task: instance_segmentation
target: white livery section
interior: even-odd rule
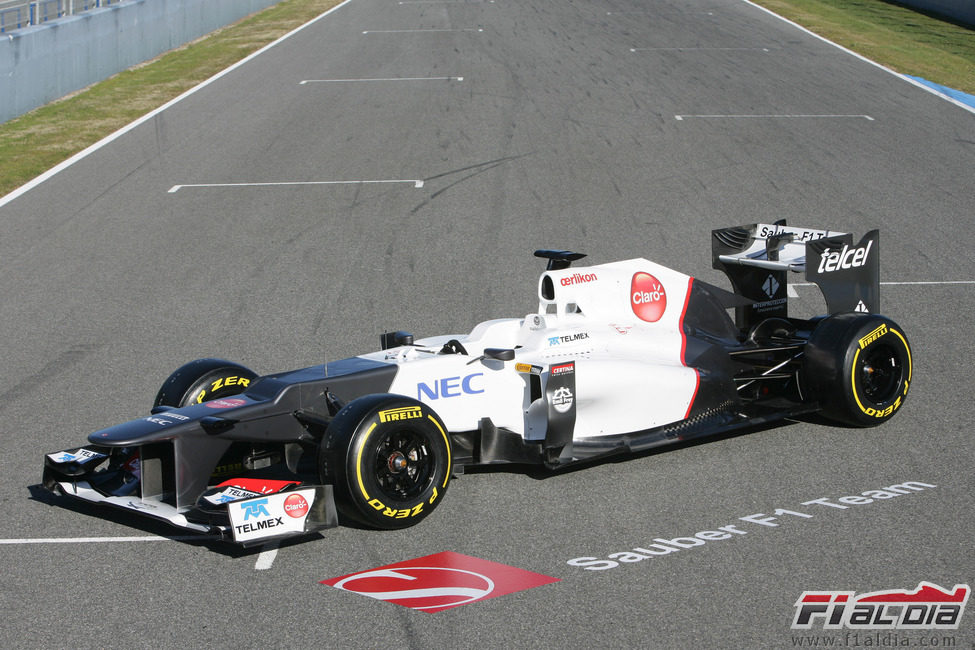
[[[559,391],[560,406],[574,411],[574,439],[648,429],[686,418],[698,386],[698,372],[684,365],[682,321],[693,278],[641,258],[608,264],[546,271],[538,281],[538,311],[520,319],[501,319],[482,322],[466,336],[442,336],[419,340],[413,344],[363,356],[399,366],[390,391],[412,397],[433,407],[451,431],[475,430],[484,413],[490,413],[493,424],[534,440],[544,440],[548,423],[549,382],[552,367],[574,360],[575,387]],[[459,342],[467,354],[437,354],[450,339]],[[501,360],[491,356],[490,350],[513,350],[513,359]]]
[[[719,259],[726,264],[734,264],[764,268],[771,270],[787,269],[796,272],[804,272],[806,263],[806,242],[847,234],[842,232],[789,226],[777,224],[756,224],[754,227],[753,240],[750,246],[745,250],[732,255],[721,255]],[[777,259],[770,259],[768,241],[783,235],[792,235],[791,239],[785,239],[775,248]]]

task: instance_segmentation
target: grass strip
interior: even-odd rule
[[[752,0],[758,4],[850,50],[900,73],[922,77],[930,81],[971,94],[975,94],[975,29],[937,16],[884,0]]]
[[[338,4],[342,0],[284,0],[279,3],[143,64],[131,68],[78,92],[34,110],[0,125],[0,198],[68,158],[165,103]]]

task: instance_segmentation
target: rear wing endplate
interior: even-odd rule
[[[723,271],[728,277],[735,292],[753,301],[751,305],[736,308],[736,324],[746,330],[764,318],[788,316],[787,272],[804,273],[806,281],[816,284],[822,291],[830,314],[852,311],[878,313],[880,309],[879,292],[879,230],[871,230],[854,246],[852,234],[833,231],[789,226],[783,220],[772,224],[756,224],[712,230],[712,267]]]

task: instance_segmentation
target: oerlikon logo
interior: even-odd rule
[[[656,322],[661,318],[666,308],[666,293],[662,283],[651,274],[644,272],[636,272],[633,277],[631,283],[631,304],[634,314],[643,321]]]
[[[452,552],[444,552],[323,581],[322,583],[336,588],[426,612],[431,613],[557,581],[558,579],[512,567]]]

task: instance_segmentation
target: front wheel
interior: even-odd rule
[[[205,358],[189,362],[173,372],[161,387],[154,402],[154,406],[182,407],[242,393],[258,375],[242,365],[221,359]]]
[[[443,424],[432,410],[416,400],[389,394],[377,394],[356,399],[343,408],[329,425],[319,453],[319,469],[322,481],[334,485],[337,507],[340,514],[371,527],[386,529],[405,528],[414,525],[430,514],[445,495],[451,472],[451,451],[449,437]]]
[[[912,380],[912,353],[907,338],[897,324],[885,317],[853,313],[845,313],[828,317],[817,325],[806,346],[802,368],[804,390],[809,398],[820,402],[822,415],[832,420],[859,427],[875,426],[891,418],[904,403]]]

